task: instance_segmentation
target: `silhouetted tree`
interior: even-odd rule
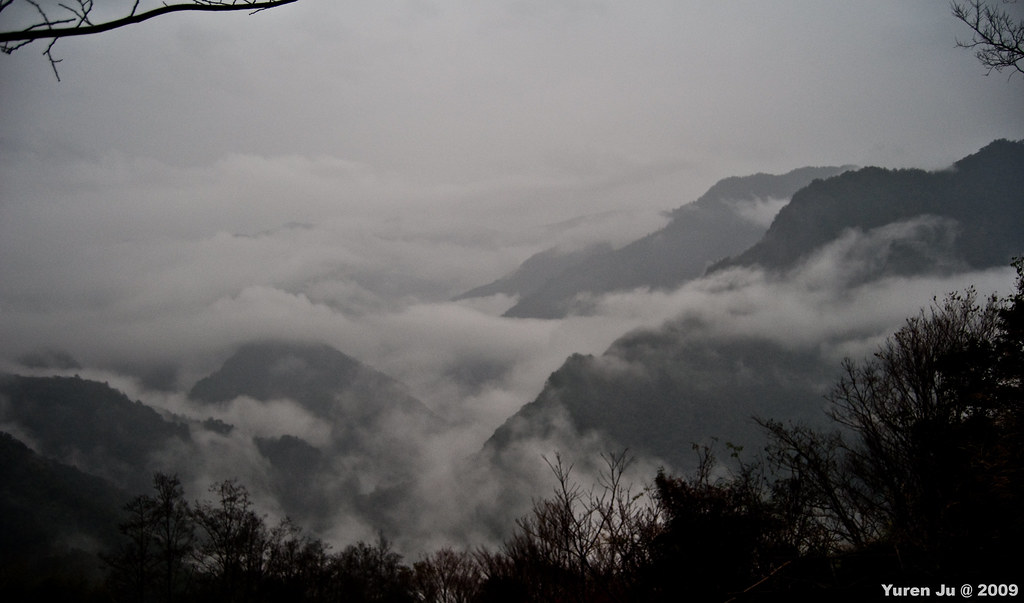
[[[631,601],[640,569],[649,563],[653,540],[660,527],[658,508],[645,490],[637,492],[623,479],[631,460],[624,453],[603,455],[604,466],[598,477],[596,486],[586,488],[572,477],[573,466],[564,464],[560,456],[548,464],[557,481],[552,498],[535,501],[531,514],[517,521],[517,530],[504,544],[501,554],[504,558],[484,558],[486,578],[484,592],[501,600],[547,601],[551,600],[600,601]],[[516,599],[508,599],[511,593],[516,593]]]
[[[110,569],[108,582],[114,599],[128,601],[215,601],[322,602],[333,601],[399,603],[417,601],[412,569],[402,564],[400,556],[382,535],[375,545],[359,542],[334,555],[329,552],[330,546],[308,535],[287,518],[271,529],[256,511],[245,487],[231,479],[210,486],[215,500],[200,501],[191,506],[185,501],[179,478],[156,473],[154,481],[156,496],[140,495],[125,504],[126,520],[119,526],[126,543],[114,554],[104,556]],[[443,555],[438,553],[436,568],[442,568]],[[454,570],[443,565],[450,578]]]
[[[700,459],[695,475],[689,478],[671,477],[660,471],[655,481],[657,499],[665,520],[664,527],[654,540],[654,561],[644,573],[645,598],[652,601],[705,600],[725,600],[743,591],[752,592],[764,579],[796,557],[796,552],[786,535],[786,527],[770,498],[770,489],[759,464],[739,463],[738,470],[716,478],[716,461],[711,447],[694,444]],[[732,455],[739,462],[739,448]]]
[[[211,594],[220,600],[252,600],[265,573],[270,545],[270,536],[263,518],[255,512],[246,489],[232,479],[212,485],[210,490],[217,498],[216,502],[205,501],[195,504],[194,518],[202,534],[194,554],[197,564],[211,590]]]
[[[1017,292],[1004,300],[992,297],[979,303],[974,289],[952,294],[910,320],[884,343],[871,361],[844,363],[844,373],[829,395],[831,417],[842,430],[829,434],[763,420],[772,439],[768,458],[783,474],[782,484],[790,484],[797,491],[798,507],[820,527],[804,531],[803,551],[825,549],[832,553],[867,552],[873,557],[875,571],[926,576],[952,575],[985,579],[1012,570],[1012,553],[1024,531],[1019,509],[1024,500],[1021,483],[1024,440],[1020,427],[1023,344],[1021,317],[1024,280],[1021,261],[1017,259]]]
[[[191,507],[185,499],[183,489],[177,475],[169,476],[158,472],[154,477],[154,488],[156,492],[153,511],[155,516],[154,541],[158,575],[156,581],[161,600],[169,602],[179,599],[186,592],[192,572],[189,562],[194,546],[194,527]]]
[[[260,589],[262,599],[267,601],[310,602],[336,600],[340,597],[332,589],[333,569],[329,546],[320,540],[304,534],[298,526],[286,519],[269,532],[269,544],[264,579]]]
[[[122,600],[139,601],[174,601],[184,594],[191,572],[188,564],[193,545],[193,527],[190,507],[185,500],[179,477],[156,473],[153,479],[155,496],[145,495],[136,496],[125,505],[126,519],[118,528],[127,540],[116,553],[104,557],[110,569],[110,582],[114,593]]]
[[[769,464],[783,471],[772,484],[773,498],[791,531],[791,543],[802,553],[829,555],[848,545],[860,547],[872,541],[882,529],[876,520],[862,509],[863,488],[852,473],[845,454],[845,443],[839,431],[821,432],[802,425],[788,426],[773,420],[758,420],[772,440],[767,448]]]
[[[480,595],[484,578],[484,572],[476,556],[467,551],[458,551],[445,547],[425,557],[413,565],[415,585],[419,598],[426,603],[473,603]]]
[[[412,570],[401,562],[401,555],[392,550],[390,542],[380,533],[377,544],[373,545],[362,542],[349,546],[336,556],[334,562],[336,579],[346,601],[358,602],[401,603],[415,601]]]
[[[127,519],[117,527],[127,540],[116,553],[105,557],[104,561],[111,567],[110,582],[112,591],[118,599],[123,601],[144,602],[150,599],[156,573],[157,558],[155,552],[155,502],[150,496],[138,495],[123,506]]]

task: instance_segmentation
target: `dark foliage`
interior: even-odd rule
[[[123,541],[115,553],[102,556],[108,567],[106,595],[118,601],[211,601],[303,602],[336,601],[399,603],[414,601],[413,570],[404,564],[382,535],[376,544],[358,543],[332,554],[328,545],[308,535],[287,519],[272,527],[255,510],[245,487],[231,480],[212,485],[213,500],[186,502],[177,476],[154,475],[154,495],[135,496],[124,507],[124,520],[120,525]]]
[[[828,434],[772,421],[763,422],[773,437],[770,460],[799,492],[803,515],[816,518],[817,529],[801,548],[824,551],[839,559],[858,557],[866,571],[836,573],[834,587],[870,576],[912,576],[920,579],[973,581],[1012,577],[1017,570],[1015,553],[1024,531],[1019,509],[1024,505],[1024,442],[1020,423],[1024,349],[1020,319],[1024,297],[1024,264],[1017,259],[1017,292],[1004,300],[993,298],[979,304],[973,291],[952,295],[911,320],[885,343],[872,360],[847,364],[831,395],[831,416],[841,430]]]
[[[744,468],[740,474],[729,479],[712,481],[707,472],[700,471],[695,479],[679,479],[659,473],[655,481],[658,499],[666,517],[665,527],[655,538],[656,558],[645,575],[651,601],[675,601],[691,598],[699,600],[724,600],[755,585],[766,575],[794,557],[794,551],[786,542],[784,529],[753,468]]]
[[[535,502],[531,514],[517,521],[517,529],[498,554],[481,554],[480,561],[485,579],[479,591],[483,601],[634,601],[640,593],[643,570],[651,563],[654,538],[661,528],[660,510],[646,491],[634,492],[623,478],[631,460],[624,454],[603,456],[604,465],[595,486],[587,488],[572,477],[573,465],[566,465],[560,458],[548,463],[557,482],[552,497]]]

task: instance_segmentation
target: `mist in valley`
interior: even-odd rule
[[[21,52],[0,62],[0,374],[21,380],[0,395],[0,428],[43,456],[103,477],[132,495],[146,490],[155,470],[179,474],[189,499],[203,498],[212,484],[236,477],[268,517],[290,517],[337,548],[384,534],[411,560],[442,547],[498,547],[525,513],[556,485],[547,462],[561,455],[585,484],[596,480],[603,454],[629,450],[630,480],[642,489],[660,470],[684,476],[698,465],[691,445],[734,444],[756,458],[766,438],[754,416],[824,425],[825,397],[847,359],[864,360],[909,317],[952,290],[1007,295],[1015,284],[1011,258],[1024,252],[1024,238],[961,214],[1019,226],[1021,145],[1020,78],[983,77],[971,54],[954,46],[957,29],[944,4],[917,2],[822,7],[812,2],[694,7],[665,3],[411,2],[302,2],[235,21],[186,16],[111,34],[101,42],[62,40],[61,83],[35,53]],[[941,178],[976,167],[959,161],[984,149],[997,156],[987,168],[1007,179],[984,190],[972,179],[952,201],[881,217],[869,204],[897,186],[870,178]],[[83,412],[75,438],[30,402],[45,386],[115,409],[138,438],[106,430],[101,412]],[[850,196],[849,215],[797,213],[839,197],[812,196],[824,180]],[[771,256],[803,214],[820,241]],[[991,256],[965,253],[983,239]]]

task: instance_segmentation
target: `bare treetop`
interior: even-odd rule
[[[951,6],[954,17],[968,25],[974,34],[968,41],[957,40],[957,45],[964,48],[975,49],[978,60],[987,68],[989,73],[994,70],[1000,73],[1005,67],[1024,74],[1024,21],[1016,19],[1007,11],[995,8],[980,0],[971,0],[967,2],[952,2]],[[1003,0],[1003,4],[1014,4],[1017,0]]]
[[[192,0],[140,9],[141,0],[131,0],[131,5],[126,14],[103,20],[94,19],[95,0],[0,0],[0,14],[9,9],[8,16],[18,13],[14,18],[25,24],[19,28],[7,30],[7,24],[0,25],[0,51],[8,55],[36,40],[50,40],[44,52],[59,80],[56,64],[62,60],[53,56],[52,49],[57,39],[66,37],[92,35],[138,23],[169,13],[188,11],[220,12],[233,11],[246,11],[252,14],[280,6],[293,3],[298,0]]]

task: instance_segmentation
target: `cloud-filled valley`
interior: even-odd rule
[[[880,1],[837,6],[802,0],[716,4],[426,0],[398,2],[303,0],[248,16],[181,14],[92,37],[57,42],[59,82],[36,43],[0,60],[0,454],[79,492],[103,492],[86,505],[147,491],[155,471],[178,474],[189,500],[201,499],[221,480],[237,479],[269,518],[289,517],[336,549],[386,536],[409,562],[442,547],[497,550],[536,500],[553,492],[552,458],[564,458],[584,485],[598,483],[603,454],[629,450],[629,482],[643,489],[660,471],[685,476],[698,465],[693,445],[741,446],[746,459],[762,454],[766,435],[755,417],[825,426],[826,398],[847,359],[865,360],[906,320],[950,292],[973,288],[980,299],[1013,291],[1012,257],[1024,255],[1024,112],[1020,112],[1021,77],[989,76],[957,41],[965,34],[945,3]],[[102,549],[99,526],[66,530],[61,546]],[[52,511],[17,495],[0,501],[31,510]]]
[[[514,292],[462,299],[457,295],[499,271],[511,272],[510,255],[521,259],[575,240],[625,251],[647,240],[662,241],[652,249],[678,249],[663,239],[698,237],[681,226],[694,210],[669,213],[617,212],[552,223],[506,223],[500,239],[469,234],[466,221],[373,220],[354,211],[351,220],[291,223],[253,233],[164,234],[141,240],[81,238],[62,279],[49,280],[47,290],[33,289],[33,275],[19,267],[2,313],[8,373],[77,375],[106,383],[155,410],[187,433],[143,454],[128,487],[143,488],[147,470],[178,470],[196,493],[217,480],[236,477],[249,484],[270,513],[294,516],[336,543],[372,538],[378,529],[388,531],[408,551],[496,542],[506,524],[548,489],[544,459],[559,453],[579,460],[581,471],[601,453],[629,448],[650,475],[659,465],[681,472],[693,468],[690,444],[718,439],[756,450],[762,437],[752,417],[820,422],[826,394],[844,358],[866,358],[888,334],[936,297],[973,285],[982,294],[1006,291],[1012,280],[1009,264],[971,267],[953,245],[963,229],[955,219],[925,213],[864,230],[851,226],[780,271],[754,265],[725,267],[666,287],[653,267],[648,286],[579,292],[586,312],[545,319],[503,316],[518,299]],[[750,221],[750,214],[778,205],[767,187],[763,194],[704,196],[727,217],[719,228],[757,224],[767,239],[786,222]],[[128,469],[83,452],[60,457],[123,483]],[[15,412],[4,417],[4,429],[47,451],[45,429],[24,423]],[[62,259],[62,249],[41,240],[17,251],[28,261]],[[213,395],[200,388],[231,366],[243,367]],[[638,264],[672,268],[688,258],[664,253]],[[346,377],[352,363],[396,381]],[[572,283],[570,275],[586,270],[587,262],[569,263],[553,280]],[[433,419],[396,404],[405,397]],[[255,353],[253,343],[290,342]],[[1004,151],[1018,164],[1019,143]],[[42,367],[49,351],[60,366]],[[750,186],[771,182],[758,175]],[[89,218],[106,229],[102,215]]]

